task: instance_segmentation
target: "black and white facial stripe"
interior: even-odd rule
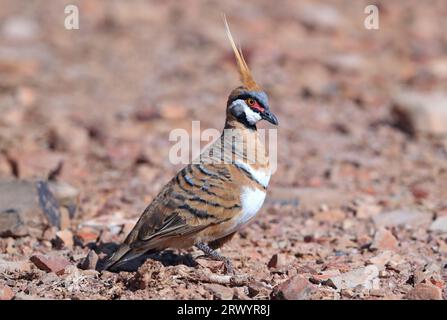
[[[232,114],[242,122],[248,124],[249,127],[255,126],[257,122],[261,120],[262,118],[259,112],[252,110],[243,99],[235,99],[230,106]]]
[[[249,128],[256,129],[256,123],[263,119],[277,126],[278,121],[275,115],[270,112],[268,98],[266,93],[261,91],[252,91],[240,90],[237,95],[232,97],[232,100],[229,101],[230,112],[242,123]],[[255,101],[256,104],[250,104],[249,106],[250,101]]]

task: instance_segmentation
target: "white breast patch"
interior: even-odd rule
[[[254,217],[259,210],[262,206],[266,196],[266,191],[255,188],[247,187],[243,187],[241,193],[242,215],[238,219],[237,224],[244,224]]]

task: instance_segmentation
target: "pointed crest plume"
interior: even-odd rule
[[[260,91],[260,88],[254,80],[247,64],[243,56],[241,48],[237,48],[233,38],[227,21],[225,15],[223,15],[224,22],[226,29],[227,36],[230,42],[235,55],[241,80],[243,85],[249,90],[256,91]]]

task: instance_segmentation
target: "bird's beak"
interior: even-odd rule
[[[274,125],[278,125],[278,120],[276,116],[269,110],[268,109],[264,111],[261,116],[263,117],[261,118],[269,122]]]

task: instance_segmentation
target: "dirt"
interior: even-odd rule
[[[214,2],[186,1],[60,1],[54,2],[1,0],[0,33],[0,179],[49,180],[67,184],[72,192],[68,197],[76,205],[61,208],[61,229],[49,226],[36,235],[3,235],[0,239],[0,298],[13,299],[437,299],[447,299],[447,139],[431,133],[428,123],[406,126],[411,116],[393,113],[395,97],[407,93],[445,92],[447,88],[447,6],[444,1],[375,1],[380,11],[380,30],[364,29],[366,1],[298,1]],[[96,263],[115,250],[149,202],[181,166],[171,164],[168,157],[173,142],[168,140],[171,129],[183,128],[190,132],[192,120],[201,120],[201,128],[223,129],[226,97],[238,83],[233,57],[226,39],[221,15],[224,11],[259,84],[269,93],[271,108],[279,118],[277,169],[271,180],[267,200],[256,219],[220,250],[233,261],[237,276],[225,276],[222,263],[205,259],[198,250],[170,250],[146,257],[118,273],[95,271]],[[63,25],[67,3],[79,6],[80,30],[66,30]],[[60,263],[53,269],[29,258]],[[441,122],[436,122],[436,132],[446,132]],[[57,195],[61,205],[66,204],[63,196]]]

